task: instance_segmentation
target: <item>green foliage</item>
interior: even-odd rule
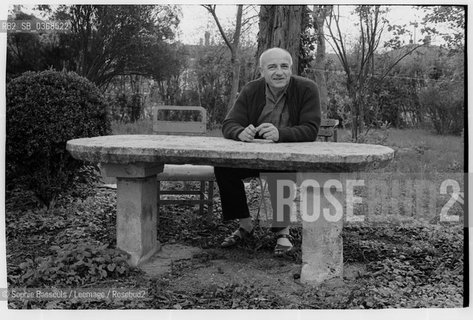
[[[83,163],[72,158],[66,150],[66,142],[70,139],[110,134],[110,123],[107,116],[106,104],[102,95],[95,86],[86,79],[78,76],[78,74],[50,71],[36,72],[28,72],[10,81],[7,86],[6,101],[6,126],[7,130],[6,149],[7,185],[24,184],[29,189],[34,191],[39,200],[48,206],[58,194],[71,188],[74,180],[80,171]],[[86,175],[91,171],[81,171]]]
[[[423,46],[416,49],[393,66],[394,62],[416,47],[411,44],[382,54],[375,54],[374,74],[370,76],[366,83],[363,104],[363,120],[366,127],[380,128],[386,122],[395,128],[423,128],[435,125],[437,131],[446,133],[461,132],[463,124],[463,116],[459,114],[461,109],[460,103],[463,99],[464,77],[464,55],[438,46]],[[347,78],[341,71],[341,66],[329,55],[325,66],[329,100],[327,117],[338,119],[345,126],[351,126],[352,109],[350,110],[353,103],[346,88]],[[438,116],[431,117],[431,113],[435,115],[439,113],[430,110],[427,103],[421,104],[420,97],[433,100],[438,104],[439,100],[425,93],[431,90],[437,96],[442,92],[442,101],[453,97],[448,105],[453,109],[446,112],[459,112],[455,123],[460,127],[444,130]],[[390,69],[389,75],[383,77],[384,70]],[[453,125],[452,116],[449,116],[447,122]],[[349,58],[356,60],[352,54],[348,54]],[[456,94],[448,93],[449,89]],[[439,107],[432,106],[436,111]],[[447,90],[447,97],[443,92]],[[459,108],[454,109],[453,104]]]
[[[374,72],[375,60],[375,54],[379,44],[380,35],[386,22],[384,17],[386,9],[378,5],[372,6],[363,5],[355,7],[353,14],[359,21],[357,27],[362,35],[354,46],[351,54],[346,50],[347,44],[342,33],[339,22],[339,10],[333,10],[329,21],[333,21],[335,25],[329,25],[328,29],[330,36],[330,40],[337,56],[342,64],[346,79],[345,83],[350,102],[351,127],[353,140],[358,142],[358,134],[364,129],[364,114],[366,110],[366,103],[369,92],[369,84],[371,76]]]
[[[308,6],[304,6],[303,11],[300,43],[299,53],[298,74],[302,75],[305,69],[311,65],[311,61],[314,60],[314,55],[310,53],[314,51],[317,40],[317,35],[312,33],[311,31],[314,27]]]
[[[142,94],[136,93],[129,95],[122,92],[113,97],[109,95],[107,98],[108,105],[113,106],[110,110],[110,113],[112,120],[128,123],[132,123],[138,121],[142,117],[143,113],[144,104],[143,103],[144,98]]]
[[[458,51],[463,51],[465,44],[465,28],[466,24],[465,20],[466,6],[459,6],[446,5],[442,6],[427,6],[423,7],[424,12],[426,13],[423,19],[424,27],[420,30],[430,35],[440,35],[444,40],[448,48]],[[435,26],[443,24],[449,27],[447,28],[436,28]],[[434,27],[429,26],[430,22]]]
[[[226,110],[229,94],[230,96],[232,73],[231,66],[229,60],[228,50],[225,46],[206,47],[199,51],[197,61],[195,68],[196,77],[194,85],[197,92],[198,92],[200,105],[207,110],[208,117],[208,121],[211,127],[215,124],[222,123],[226,114]]]
[[[7,238],[23,237],[34,234],[45,234],[49,232],[58,232],[67,226],[67,220],[56,211],[56,208],[48,211],[44,208],[36,209],[37,210],[23,208],[20,214],[14,214],[11,211],[6,217],[6,229]],[[51,217],[51,212],[54,217]]]
[[[423,109],[428,115],[435,129],[438,134],[449,134],[460,135],[464,127],[464,93],[463,86],[449,82],[437,82],[439,83],[434,83],[421,90],[419,94],[420,103]]]
[[[353,307],[370,308],[380,308],[395,307],[399,308],[440,306],[459,307],[462,301],[463,259],[463,225],[426,225],[414,221],[407,224],[378,223],[346,226],[344,232],[344,248],[345,256],[348,261],[358,261],[366,264],[367,272],[363,277],[361,285],[366,289],[357,291],[350,303]]]
[[[433,45],[426,39],[423,46],[415,44],[404,45],[402,39],[410,32],[405,25],[391,25],[385,15],[387,7],[373,6],[357,6],[354,14],[360,18],[358,27],[362,35],[357,43],[351,48],[343,41],[344,37],[337,27],[339,18],[333,12],[331,23],[336,25],[329,26],[330,40],[336,44],[336,51],[345,72],[347,91],[350,98],[350,115],[353,139],[358,140],[358,131],[377,124],[387,122],[396,127],[413,126],[422,124],[426,108],[420,106],[418,93],[420,88],[425,87],[425,80],[431,79],[436,81],[445,80],[456,81],[459,93],[464,72],[463,60],[462,43],[464,36],[464,7],[456,6],[429,7],[425,22],[448,24],[455,32],[449,32],[450,38],[445,34],[445,40],[458,49],[449,51]],[[445,121],[450,124],[442,124],[433,109],[426,112],[434,115],[431,120],[438,132],[459,132],[461,128],[444,129],[451,125],[452,117]],[[393,36],[384,44],[385,48],[396,49],[379,54],[377,50],[384,28]],[[427,31],[438,34],[440,32],[424,27],[421,32]],[[437,110],[445,111],[445,108],[431,107]],[[458,117],[457,122],[463,122],[462,118]],[[460,108],[451,107],[457,112]],[[451,53],[459,53],[455,57]]]
[[[328,95],[327,118],[335,119],[339,120],[339,128],[344,128],[351,123],[350,105],[350,101],[345,84],[346,79],[341,73],[333,72],[327,72],[326,79],[327,86],[331,90],[328,90]],[[334,61],[330,59],[327,60],[326,68],[331,70],[333,65],[334,65]]]
[[[159,68],[166,65],[167,61],[160,59],[158,55],[163,53],[163,49],[168,49],[164,40],[172,40],[174,36],[174,30],[179,22],[178,13],[173,6],[133,5],[72,5],[59,7],[56,14],[64,16],[72,21],[72,33],[67,43],[72,49],[71,55],[77,62],[76,69],[78,73],[88,78],[99,86],[106,85],[113,78],[118,75],[129,74],[151,74],[159,72]],[[81,59],[77,59],[81,54],[85,56]]]
[[[28,287],[41,286],[76,286],[105,279],[123,276],[130,272],[130,268],[127,263],[128,258],[127,254],[117,249],[113,249],[107,248],[108,244],[97,247],[85,244],[67,244],[60,247],[54,246],[50,248],[54,254],[34,259],[26,259],[26,261],[20,264],[21,274],[18,280],[18,285],[23,285]]]
[[[9,248],[8,277],[9,284],[13,286],[60,286],[67,287],[95,283],[99,281],[107,281],[121,277],[126,279],[130,274],[131,270],[126,262],[128,258],[125,253],[117,249],[111,249],[115,244],[116,204],[115,196],[106,191],[93,194],[84,200],[67,196],[58,198],[56,207],[49,210],[42,208],[35,208],[30,205],[25,206],[25,199],[30,196],[19,192],[8,196],[6,217],[7,239]]]
[[[64,70],[73,71],[87,78],[102,88],[106,87],[112,79],[118,75],[131,74],[144,74],[157,78],[162,77],[173,64],[169,64],[170,46],[167,41],[172,40],[179,21],[180,12],[176,6],[168,5],[61,5],[52,10],[48,5],[40,7],[50,20],[70,20],[72,25],[70,32],[66,33],[40,35],[36,34],[8,34],[8,63],[7,72],[9,77],[14,77],[27,70],[41,71],[50,68],[57,70]],[[23,16],[20,12],[15,18],[20,20]]]
[[[403,128],[416,125],[420,123],[422,119],[417,93],[419,84],[419,81],[405,77],[390,77],[379,83],[377,78],[372,78],[373,88],[368,99],[364,116],[364,120],[367,126],[379,127],[383,123],[387,123],[396,128]]]
[[[7,62],[6,67],[7,79],[8,79],[24,72],[32,70],[37,71],[45,68],[46,58],[44,50],[48,47],[44,44],[48,42],[48,37],[42,37],[37,33],[30,33],[9,33],[7,36]],[[34,16],[20,12],[16,14],[16,19],[21,20],[34,20]]]
[[[358,143],[365,143],[381,145],[386,145],[388,141],[389,135],[389,131],[390,125],[388,121],[383,122],[379,121],[375,126],[370,127],[364,132],[359,135],[358,139]],[[374,127],[379,129],[375,131],[372,130]]]

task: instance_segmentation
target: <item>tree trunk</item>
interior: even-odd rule
[[[259,57],[265,50],[274,47],[279,47],[285,49],[292,55],[293,61],[293,74],[298,74],[300,43],[304,6],[298,5],[281,6],[271,5],[262,5],[260,9],[259,18],[258,48],[256,55],[256,66],[259,66]],[[255,79],[260,76],[258,68],[255,71]]]
[[[322,114],[327,114],[328,102],[328,97],[327,86],[324,72],[326,60],[326,45],[324,28],[325,20],[328,15],[332,9],[332,6],[314,6],[312,17],[313,15],[314,26],[317,36],[317,45],[315,61],[315,76],[318,86],[320,94],[320,102]]]
[[[347,79],[347,89],[351,102],[350,106],[351,120],[351,125],[352,141],[356,142],[358,140],[359,124],[359,116],[358,118],[359,112],[359,101],[357,93],[357,89],[353,79],[349,76]]]
[[[240,62],[238,58],[237,57],[234,61],[232,58],[232,82],[230,95],[229,100],[229,102],[227,106],[227,112],[229,111],[234,104],[236,100],[238,92],[239,87],[240,69]]]

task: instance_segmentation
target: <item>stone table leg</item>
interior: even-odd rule
[[[130,254],[129,264],[133,266],[137,266],[148,259],[161,248],[157,238],[157,183],[156,175],[164,170],[162,164],[135,163],[122,165],[116,164],[105,164],[104,168],[107,176],[117,177],[117,247],[125,251]]]
[[[300,198],[300,209],[302,221],[302,260],[301,283],[317,284],[329,279],[343,276],[343,242],[342,238],[343,218],[343,199],[342,199],[344,184],[339,175],[327,174],[299,174]],[[332,183],[335,187],[328,188]]]

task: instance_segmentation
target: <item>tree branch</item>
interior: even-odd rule
[[[216,14],[215,7],[216,9],[216,5],[201,5],[205,8],[210,12],[214,19],[216,23],[220,33],[224,41],[231,51],[233,52],[233,46],[230,42],[224,31]]]
[[[337,5],[338,13],[334,15],[332,10],[332,13],[329,18],[327,22],[328,29],[330,33],[330,35],[336,47],[335,49],[330,41],[329,43],[334,50],[335,51],[339,53],[337,54],[348,77],[350,77],[351,72],[349,66],[345,49],[339,24],[339,8]],[[335,22],[335,24],[339,38],[338,39],[334,36],[331,25],[332,19],[332,17]]]
[[[411,50],[409,50],[395,61],[381,77],[378,83],[381,83],[384,79],[395,66],[403,59],[407,56],[414,52],[416,50],[425,45],[416,45],[418,46],[414,46]]]

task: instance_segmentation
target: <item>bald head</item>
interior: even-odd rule
[[[274,47],[264,51],[260,56],[259,63],[259,67],[261,68],[263,67],[265,62],[270,58],[276,57],[281,58],[287,58],[292,68],[292,57],[288,51],[284,49],[276,47]]]
[[[292,72],[292,58],[288,51],[280,48],[272,48],[263,52],[260,57],[260,64],[259,69],[262,77],[264,77],[267,84],[271,89],[275,93],[282,92],[286,88],[290,81]]]

